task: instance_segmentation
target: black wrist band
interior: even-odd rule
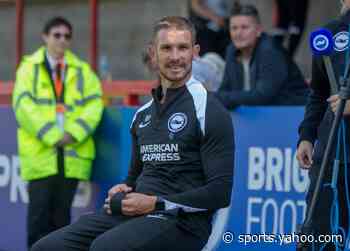
[[[110,208],[112,212],[112,215],[118,215],[122,214],[122,201],[124,198],[126,194],[127,193],[120,192],[115,194],[114,194],[111,199],[110,204]]]

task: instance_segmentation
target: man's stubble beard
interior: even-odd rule
[[[182,82],[192,74],[192,62],[191,60],[190,66],[188,70],[181,79],[171,79],[166,76],[166,74],[164,74],[159,68],[159,77],[162,81],[162,79],[171,83],[175,83],[177,84]]]

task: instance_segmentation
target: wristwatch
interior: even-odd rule
[[[164,199],[160,198],[162,197],[157,196],[156,204],[155,207],[155,211],[164,211],[165,209],[165,203]]]

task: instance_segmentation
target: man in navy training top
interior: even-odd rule
[[[110,189],[103,212],[84,215],[76,222],[41,239],[33,246],[32,251],[52,251],[59,250],[122,251],[133,250],[154,251],[175,250],[188,251],[201,250],[206,243],[211,232],[211,217],[217,209],[230,205],[234,159],[234,134],[231,116],[214,96],[208,93],[201,83],[192,76],[192,59],[199,53],[199,46],[194,42],[195,32],[192,24],[184,17],[165,17],[156,23],[153,32],[153,45],[152,52],[158,64],[160,81],[160,86],[152,91],[153,99],[137,111],[131,124],[132,146],[132,155],[129,172],[126,181]],[[121,213],[117,214],[111,212],[110,199],[117,193],[127,193],[121,203]]]

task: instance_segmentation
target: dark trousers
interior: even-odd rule
[[[69,224],[70,222],[70,210],[78,182],[76,179],[68,179],[64,177],[63,154],[61,150],[58,159],[59,174],[38,180],[30,181],[28,185],[29,202],[27,216],[27,243],[28,249],[38,240],[49,233]]]
[[[307,18],[308,4],[309,0],[285,1],[287,0],[278,0],[276,1],[279,14],[279,18],[277,23],[277,27],[286,31],[288,31],[289,26],[294,26],[299,29],[299,33],[291,34],[290,33],[288,47],[287,49],[290,55],[293,56],[297,49],[301,39],[303,33],[305,28],[306,18]],[[284,38],[283,34],[275,37],[277,42],[283,43]]]
[[[230,43],[230,39],[229,34],[227,30],[221,30],[217,32],[213,31],[206,27],[196,27],[197,31],[197,41],[200,46],[200,56],[202,56],[207,53],[210,52],[214,52],[218,54],[224,59],[225,59],[226,55],[226,49],[227,47]]]
[[[321,234],[325,235],[327,234],[331,234],[331,226],[330,222],[331,208],[332,203],[334,198],[332,188],[331,190],[330,186],[324,185],[330,183],[332,179],[332,168],[329,168],[326,173],[324,178],[323,185],[321,188],[320,195],[316,204],[315,210],[313,214],[312,221],[312,228],[313,232],[316,237]],[[347,233],[348,223],[348,207],[345,194],[346,190],[345,181],[344,169],[344,165],[341,165],[338,177],[337,187],[338,191],[339,209],[339,224]],[[321,163],[315,163],[311,168],[309,173],[310,181],[310,185],[306,200],[308,208],[311,202],[313,192],[314,192],[316,183],[319,173]],[[335,250],[335,246],[331,243],[322,250],[327,251],[331,251]],[[313,243],[317,249],[313,249],[310,245],[310,250],[319,250],[324,243]],[[350,165],[349,163],[348,176],[348,181],[350,186],[349,172],[350,174]]]
[[[167,216],[161,215],[134,217],[120,216],[112,216],[102,212],[83,216],[76,222],[52,233],[35,243],[30,251],[71,251],[75,250],[106,251],[163,251],[167,250],[182,251],[200,251],[204,246],[207,240],[203,240],[180,227],[175,216]]]

